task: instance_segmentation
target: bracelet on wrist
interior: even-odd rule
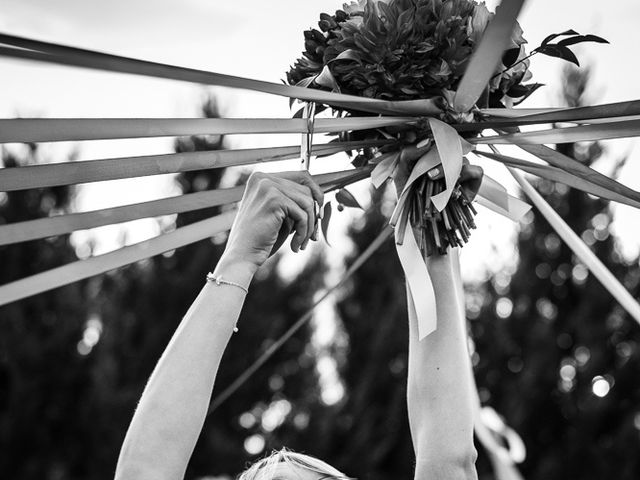
[[[248,294],[248,288],[236,282],[231,281],[223,278],[222,275],[216,275],[210,271],[206,277],[207,281],[215,283],[217,285],[227,285],[236,287],[240,289],[246,293],[244,294]]]
[[[226,285],[238,288],[242,290],[246,294],[248,294],[248,288],[236,282],[231,281],[223,278],[222,275],[216,275],[210,271],[206,276],[206,280],[217,285],[218,286],[222,285]],[[238,332],[237,324],[233,329],[234,333]]]

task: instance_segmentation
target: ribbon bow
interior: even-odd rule
[[[435,167],[442,166],[446,189],[429,199],[440,213],[444,210],[451,197],[463,167],[463,156],[472,151],[472,146],[458,135],[457,131],[447,124],[435,118],[428,118],[429,126],[433,135],[433,141],[423,142],[413,147],[381,157],[372,174],[373,185],[377,188],[390,178],[394,180],[398,192],[398,202],[389,222],[395,229],[396,250],[407,279],[409,311],[415,311],[418,321],[419,340],[421,340],[436,330],[436,301],[433,285],[408,216],[409,204],[408,200],[411,187],[417,180]],[[484,174],[475,200],[482,205],[515,221],[519,220],[531,207],[519,199],[508,194],[505,187]],[[419,157],[412,170],[408,173],[407,159]]]

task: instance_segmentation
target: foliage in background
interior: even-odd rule
[[[17,479],[82,478],[87,472],[85,452],[99,449],[100,440],[93,431],[94,422],[100,422],[101,418],[92,407],[91,370],[92,359],[79,355],[77,349],[91,311],[86,300],[86,281],[0,307],[0,453],[0,477]],[[67,237],[56,238],[0,247],[0,284],[7,283],[78,259]],[[67,211],[73,191],[66,187],[0,193],[0,223],[9,223],[43,217],[50,213]],[[24,156],[3,150],[2,157],[4,167],[32,164],[45,160],[37,146],[27,145]]]
[[[115,355],[120,368],[119,381],[111,387],[126,398],[121,407],[123,413],[118,423],[121,439],[112,444],[112,464],[115,465],[116,455],[137,401],[152,369],[185,312],[203,285],[206,273],[212,271],[222,252],[224,237],[205,240],[178,250],[170,255],[160,256],[119,271],[110,278],[105,278],[102,314],[106,332],[111,336],[111,345],[105,348],[104,355]],[[292,397],[300,410],[304,410],[304,396],[313,395],[315,382],[313,359],[305,349],[310,334],[304,328],[231,399],[223,404],[208,418],[190,464],[186,478],[195,478],[213,473],[237,473],[255,456],[245,450],[245,440],[253,436],[253,448],[262,441],[269,444],[277,434],[272,431],[277,425],[263,427],[263,415],[274,402],[281,407],[286,405],[280,401]],[[253,283],[239,322],[240,332],[232,337],[217,377],[214,395],[232,382],[259,354],[274,339],[280,336],[309,306],[317,285],[313,272],[322,277],[322,266],[316,262],[297,280],[286,284],[276,273],[277,258]],[[225,171],[215,169],[180,174],[178,181],[184,193],[218,188]],[[192,137],[175,143],[177,152],[214,150],[224,148],[223,137]],[[175,222],[178,227],[219,213],[219,207],[180,214]],[[211,100],[204,105],[205,117],[218,117],[215,103]]]
[[[118,453],[130,420],[149,375],[172,334],[222,252],[224,237],[213,242],[208,240],[130,266],[93,279],[5,306],[0,312],[0,478],[35,479],[107,480],[113,478]],[[196,478],[213,472],[237,473],[254,457],[243,448],[247,437],[260,434],[269,446],[287,438],[287,427],[297,432],[304,423],[308,404],[317,398],[314,356],[308,347],[310,331],[302,329],[235,397],[221,406],[208,420],[193,457],[187,478]],[[231,383],[273,339],[279,336],[308,308],[325,270],[317,258],[298,279],[286,283],[276,273],[277,258],[252,285],[240,322],[241,332],[233,337],[218,376],[216,392]],[[77,259],[67,236],[50,239],[0,247],[0,283],[6,283]],[[10,193],[0,201],[0,218],[6,223],[42,217],[69,210],[70,190],[61,188]],[[219,188],[223,169],[183,173],[177,179],[183,193]],[[225,146],[222,137],[193,137],[176,142],[176,151],[215,150]],[[287,396],[293,399],[290,419],[277,431],[261,418],[272,404],[282,407]],[[216,208],[177,215],[177,227],[217,214]],[[4,166],[37,162],[35,146],[25,160],[6,155]],[[218,116],[212,100],[204,104],[204,116]],[[255,418],[252,426],[244,420],[245,429],[239,422],[241,414],[249,412]]]
[[[467,292],[468,314],[476,350],[474,358],[476,376],[482,400],[496,409],[522,437],[529,455],[520,469],[527,480],[601,479],[606,478],[631,479],[640,476],[640,463],[637,453],[640,447],[640,328],[575,257],[540,214],[536,212],[518,235],[519,262],[516,271],[500,272],[484,285],[469,287]],[[627,262],[621,257],[611,234],[612,214],[608,203],[562,185],[539,179],[535,184],[543,196],[636,298],[640,295],[638,258]],[[588,74],[567,69],[564,79],[564,100],[569,108],[586,105]],[[558,150],[590,166],[601,157],[604,148],[598,143],[558,145]],[[479,466],[482,478],[491,478],[486,461],[482,457]],[[622,164],[618,164],[608,171],[614,176]]]
[[[518,236],[520,261],[513,270],[498,273],[487,284],[467,286],[469,324],[475,343],[474,362],[482,399],[501,413],[524,440],[529,454],[522,468],[526,480],[612,478],[631,479],[639,477],[640,330],[574,258],[542,218],[533,214]],[[0,478],[104,480],[112,478],[118,452],[141,391],[162,350],[221,253],[222,245],[207,240],[111,273],[0,308]],[[186,478],[237,474],[248,461],[282,445],[323,458],[351,475],[372,480],[412,477],[414,463],[405,402],[407,329],[404,285],[393,245],[390,241],[346,285],[337,304],[337,337],[329,350],[337,364],[344,396],[330,406],[322,402],[317,370],[320,355],[311,340],[312,329],[303,329],[241,389],[208,418]],[[230,383],[275,339],[305,311],[324,279],[324,263],[316,256],[299,277],[286,281],[276,273],[277,258],[254,281],[238,327],[222,362],[214,395]],[[560,185],[541,181],[537,188],[636,296],[640,293],[638,260],[626,263],[618,254],[609,231],[612,216],[606,203]],[[76,259],[67,237],[0,247],[0,281],[4,283]],[[5,223],[39,217],[68,208],[69,191],[63,188],[11,193],[0,199],[0,216]],[[367,247],[382,228],[392,206],[379,190],[367,212],[349,231],[355,247],[351,259]],[[223,171],[211,170],[184,174],[177,178],[185,193],[219,187]],[[601,155],[598,144],[560,145],[559,149],[589,164]],[[587,80],[573,71],[566,78],[568,105],[580,106]],[[196,137],[177,143],[177,151],[220,149],[224,139]],[[187,224],[218,212],[214,209],[177,216],[177,225]],[[478,465],[481,479],[493,478],[482,452]],[[216,116],[213,102],[205,106],[206,116]],[[34,162],[34,150],[25,161]],[[18,160],[5,157],[5,165]]]

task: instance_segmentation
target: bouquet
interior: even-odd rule
[[[434,118],[453,126],[481,122],[486,116],[480,109],[512,107],[521,103],[542,85],[531,82],[530,57],[537,53],[557,57],[578,64],[578,60],[568,47],[584,41],[607,42],[593,35],[580,35],[572,30],[548,36],[539,47],[527,54],[522,30],[516,21],[509,45],[484,92],[469,111],[459,112],[452,106],[455,94],[472,55],[494,15],[484,4],[469,0],[361,0],[345,4],[332,15],[321,13],[318,28],[304,31],[305,50],[286,75],[289,84],[384,100],[429,100],[435,107]],[[474,223],[475,210],[471,202],[481,183],[482,169],[465,160],[454,188],[449,192],[447,205],[438,205],[431,199],[447,190],[444,164],[435,165],[410,185],[403,214],[395,215],[410,222],[423,255],[444,254],[450,246],[461,246],[467,242]],[[354,159],[355,166],[376,165],[392,158],[401,162],[393,168],[412,173],[417,161],[434,146],[433,124],[427,119],[419,119],[407,126],[341,133],[342,140],[390,140],[390,144],[384,147],[363,149]],[[368,113],[332,107],[335,116],[362,116]],[[478,136],[480,129],[457,128],[463,138]],[[394,177],[399,193],[403,190],[407,175]],[[463,154],[472,149],[463,143]]]

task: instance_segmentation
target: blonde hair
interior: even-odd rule
[[[280,450],[275,450],[269,455],[253,464],[238,477],[237,480],[272,480],[278,466],[284,463],[292,467],[295,467],[323,475],[323,478],[334,480],[356,480],[351,477],[349,477],[327,463],[314,457],[296,452],[284,448]]]

